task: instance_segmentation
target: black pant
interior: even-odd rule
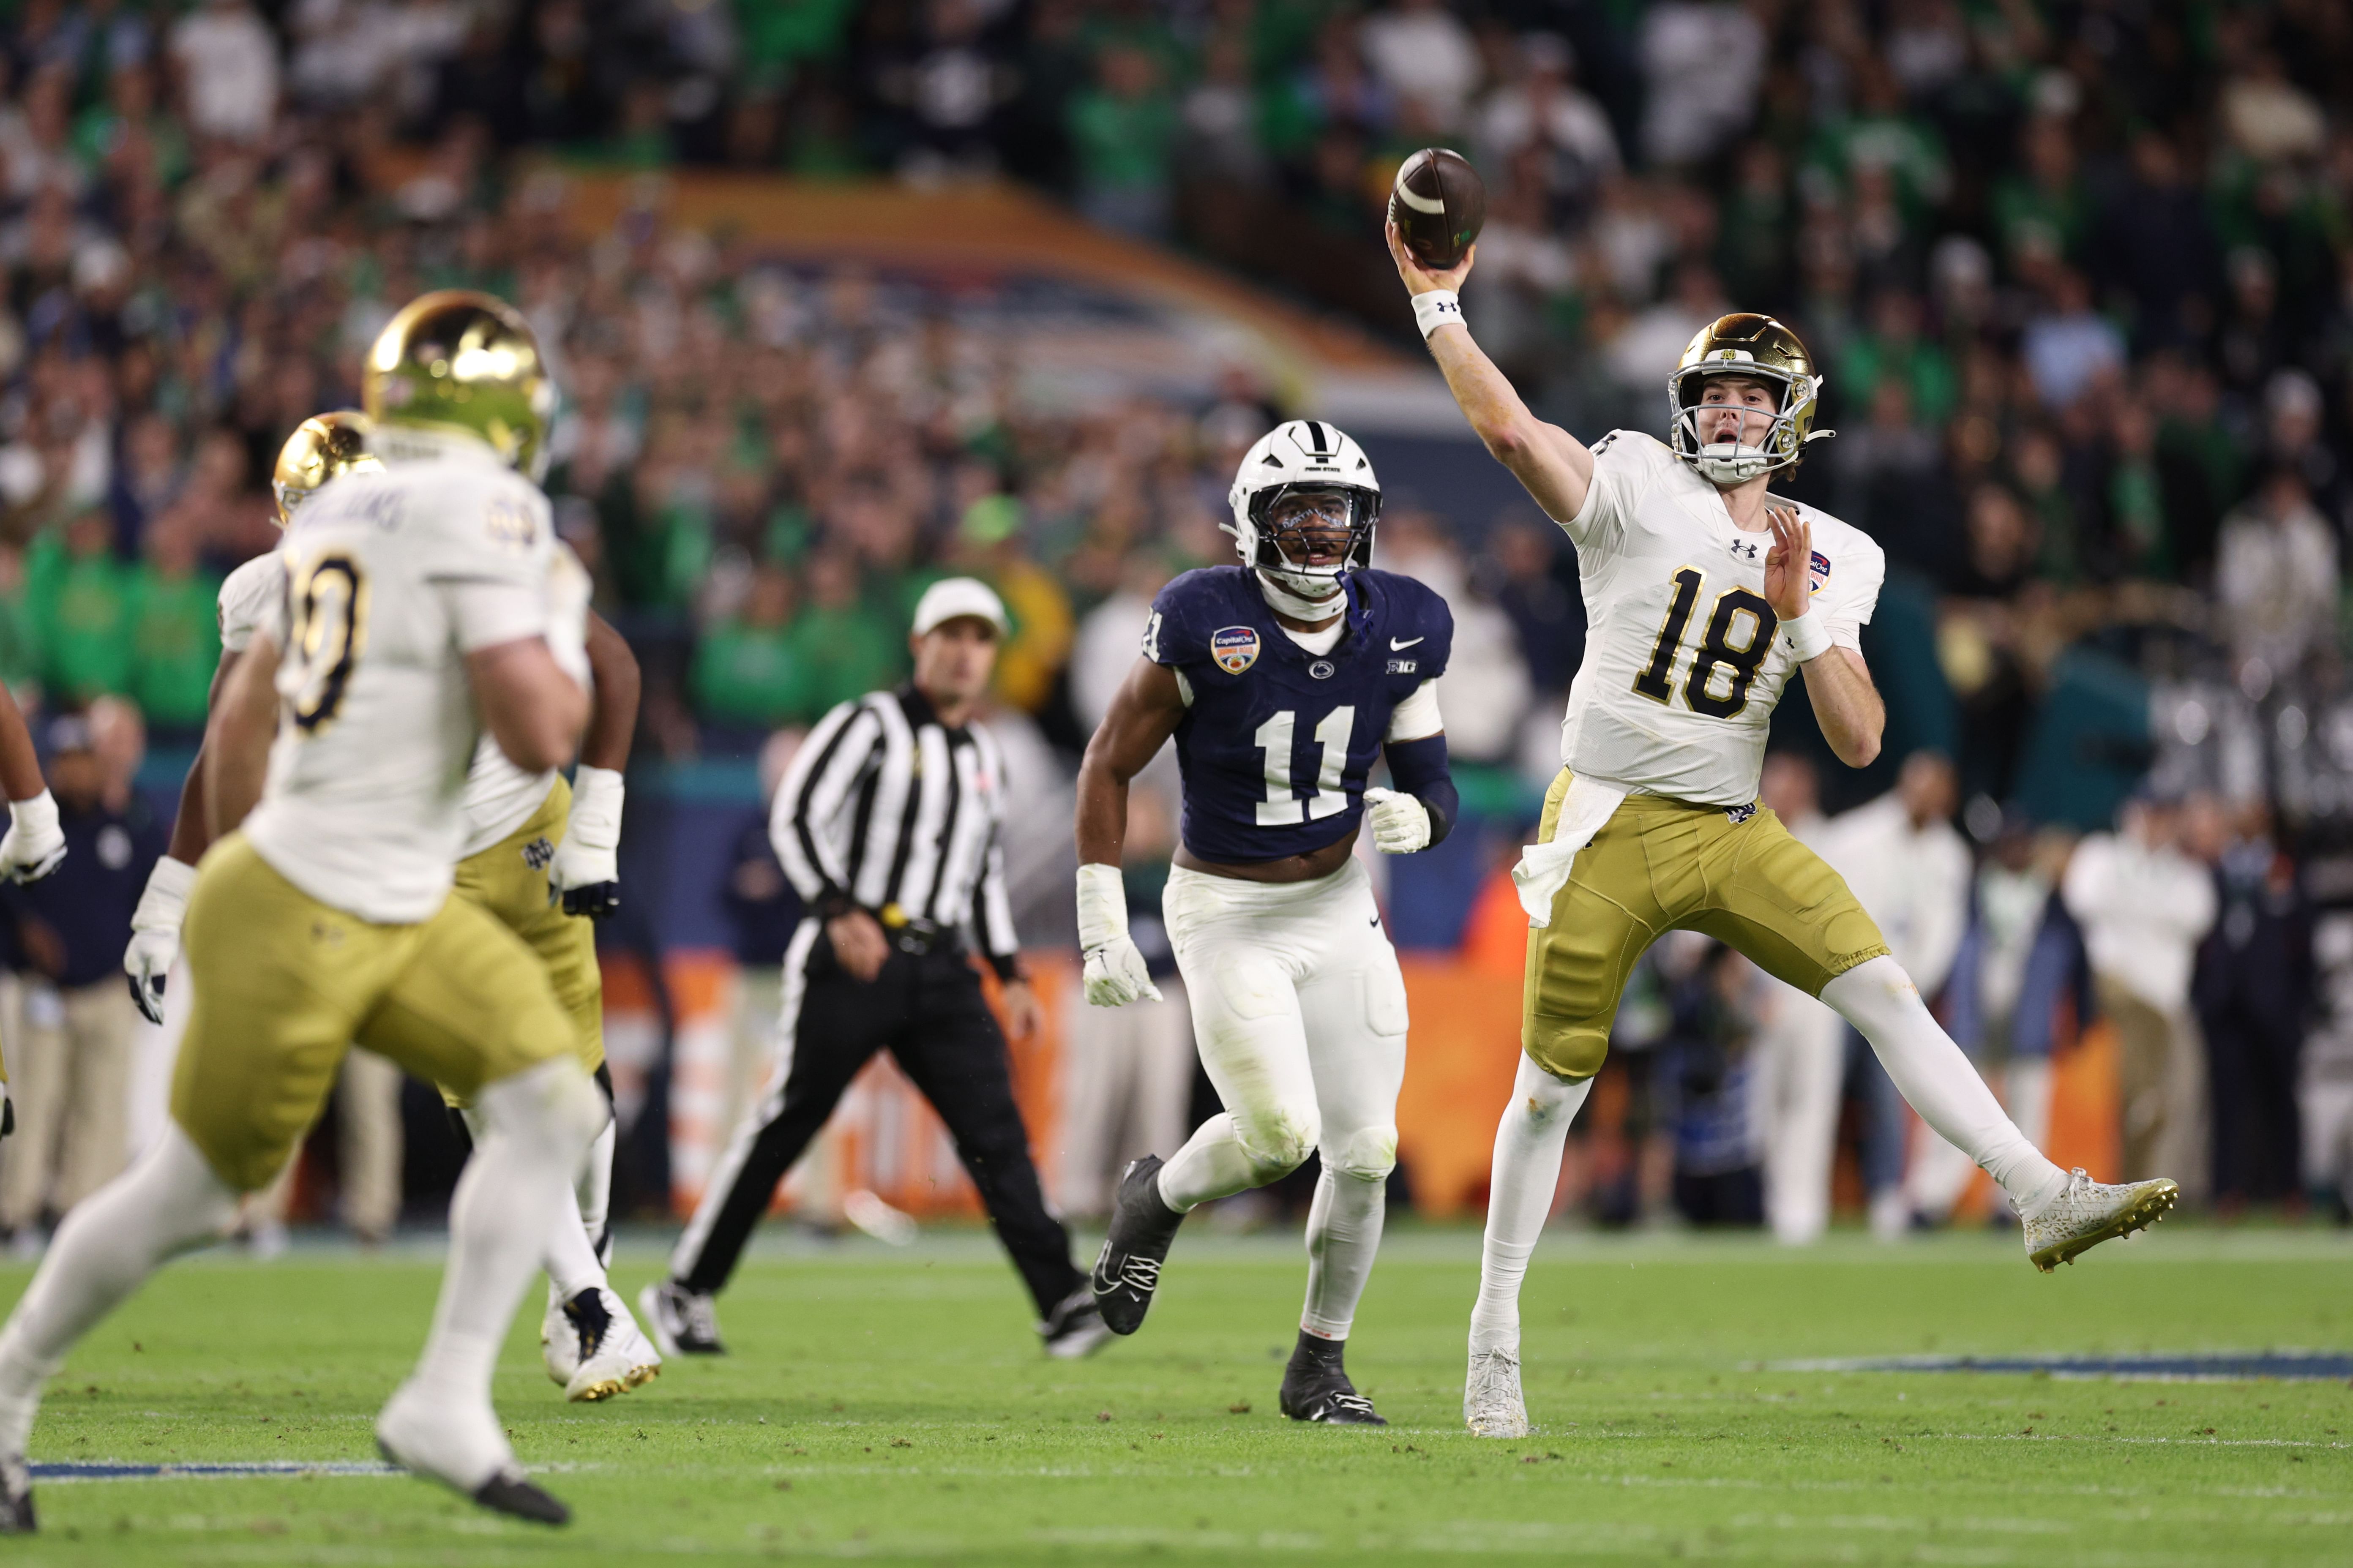
[[[873,983],[860,983],[839,965],[818,920],[805,920],[786,953],[779,1042],[782,1079],[736,1131],[692,1223],[673,1275],[687,1289],[712,1293],[723,1288],[783,1178],[831,1114],[851,1079],[877,1051],[885,1049],[941,1116],[999,1237],[1042,1317],[1082,1283],[1063,1226],[1048,1211],[1010,1084],[1005,1043],[967,958],[951,944],[923,955],[895,951]]]

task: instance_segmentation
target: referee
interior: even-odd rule
[[[738,1126],[670,1261],[669,1279],[646,1287],[639,1301],[665,1354],[721,1353],[713,1303],[782,1179],[827,1121],[853,1077],[878,1050],[886,1050],[942,1117],[998,1234],[1035,1301],[1044,1347],[1057,1357],[1084,1356],[1107,1339],[1083,1272],[1072,1263],[1066,1230],[1047,1209],[1010,1085],[1005,1045],[959,934],[969,924],[998,976],[1015,1035],[1026,1037],[1042,1016],[1018,963],[999,841],[1007,792],[1002,752],[971,717],[989,681],[1007,616],[995,592],[973,578],[937,582],[918,601],[912,627],[913,682],[835,707],[806,738],[776,794],[769,830],[780,860],[808,909],[786,949],[771,1088]]]

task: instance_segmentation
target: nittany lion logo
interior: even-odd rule
[[[1260,656],[1261,646],[1259,633],[1252,627],[1238,626],[1225,627],[1213,632],[1209,643],[1211,655],[1218,666],[1230,675],[1240,675],[1252,666]]]
[[[521,852],[527,868],[533,871],[543,871],[552,862],[555,849],[550,839],[541,836],[523,845]]]

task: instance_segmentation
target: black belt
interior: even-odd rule
[[[953,952],[957,945],[959,933],[956,929],[907,914],[895,904],[890,904],[878,912],[877,917],[890,943],[900,952],[919,956],[939,952]]]

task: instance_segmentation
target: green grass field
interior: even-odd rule
[[[1447,1562],[1476,1558],[2073,1564],[2353,1563],[2353,1392],[2341,1383],[2149,1384],[1962,1374],[1775,1372],[1785,1360],[1942,1352],[2341,1349],[2353,1345],[2353,1242],[2318,1232],[2203,1230],[2173,1223],[2045,1279],[2007,1240],[1959,1236],[1890,1249],[1847,1238],[1795,1255],[1750,1240],[1567,1237],[1546,1243],[1525,1298],[1532,1440],[1483,1443],[1459,1426],[1465,1311],[1476,1280],[1476,1234],[1397,1228],[1357,1325],[1351,1371],[1395,1424],[1383,1433],[1296,1427],[1274,1410],[1303,1277],[1294,1240],[1185,1237],[1145,1332],[1074,1366],[1039,1354],[1013,1276],[981,1235],[930,1236],[908,1252],[786,1242],[757,1254],[722,1304],[733,1356],[674,1366],[648,1389],[604,1407],[568,1407],[538,1370],[533,1312],[512,1338],[498,1390],[518,1451],[577,1512],[563,1533],[495,1520],[419,1481],[372,1475],[47,1483],[37,1541],[0,1543],[0,1560],[60,1563],[598,1564],[848,1556],[942,1562]],[[420,1342],[438,1271],[434,1254],[301,1251],[271,1266],[225,1256],[179,1264],[85,1344],[55,1385],[35,1439],[36,1460],[372,1460],[371,1415]],[[626,1249],[617,1282],[632,1292],[659,1264],[653,1242]]]

